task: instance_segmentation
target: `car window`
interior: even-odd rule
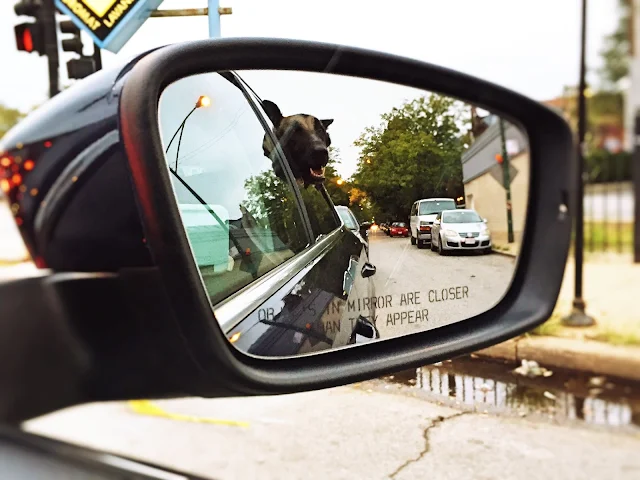
[[[340,216],[347,227],[348,228],[352,230],[357,230],[359,225],[355,222],[355,218],[350,214],[349,210],[341,208],[337,209],[337,210]]]
[[[326,192],[324,185],[310,185],[300,189],[300,193],[307,211],[313,234],[316,239],[321,235],[325,235],[335,230],[340,227],[340,223],[338,219],[334,205]],[[261,111],[265,121],[273,128],[273,124],[259,104],[258,107]]]
[[[450,212],[443,212],[443,218],[445,223],[475,223],[482,222],[481,218],[476,212],[472,211],[452,211]]]
[[[419,215],[426,215],[438,213],[444,211],[442,210],[454,209],[456,208],[454,200],[428,200],[420,203],[419,208]]]
[[[161,96],[159,111],[163,140],[167,143],[183,124],[182,132],[169,147],[166,157],[172,172],[172,181],[182,217],[193,252],[211,300],[215,303],[247,285],[304,249],[309,243],[292,186],[275,175],[271,159],[265,157],[262,147],[265,130],[242,91],[218,73],[209,73],[184,78],[168,86]],[[199,95],[206,95],[211,102],[208,106],[190,111]]]
[[[411,208],[410,216],[414,216],[416,215],[417,205],[418,204],[414,203]]]
[[[315,238],[329,233],[341,226],[334,213],[334,207],[323,185],[315,187],[315,185],[302,190],[301,194],[308,214],[313,233]]]

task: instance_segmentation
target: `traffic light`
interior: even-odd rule
[[[61,42],[63,51],[68,52],[72,52],[78,54],[81,58],[73,58],[67,62],[67,71],[69,79],[81,79],[90,75],[96,71],[95,60],[91,57],[83,55],[84,46],[82,41],[80,29],[76,26],[74,22],[70,20],[64,20],[59,23],[60,31],[63,34],[72,35],[68,38],[63,38]]]
[[[61,43],[63,51],[74,52],[82,56],[83,50],[83,45],[81,37],[80,30],[73,21],[69,20],[64,20],[59,23],[60,28],[60,32],[64,34],[72,34],[71,38],[62,39]]]
[[[29,53],[35,52],[42,56],[46,53],[45,48],[45,41],[43,19],[42,0],[24,0],[14,5],[14,10],[17,16],[23,16],[32,17],[35,21],[22,23],[14,27],[17,50],[21,51],[25,51]]]

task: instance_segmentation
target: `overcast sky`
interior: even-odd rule
[[[245,36],[278,37],[325,41],[374,49],[416,58],[451,68],[495,82],[539,100],[549,99],[560,94],[563,86],[577,83],[579,62],[579,38],[580,0],[397,0],[393,2],[377,0],[326,0],[322,2],[307,2],[296,0],[221,0],[221,6],[233,7],[233,15],[221,17],[223,37]],[[274,85],[283,83],[277,72],[261,75],[243,75],[259,95],[280,104],[285,115],[316,107],[316,111],[303,112],[337,119],[332,128],[336,146],[343,152],[344,174],[351,173],[355,154],[351,146],[355,132],[377,121],[376,115],[406,94],[397,87],[382,100],[377,100],[376,88],[363,88],[352,80],[341,91],[341,99],[332,101],[328,91],[318,94],[315,104],[302,104],[309,93],[290,89],[287,98]],[[48,90],[46,58],[16,51],[13,27],[19,21],[13,11],[14,0],[3,0],[0,4],[0,61],[4,68],[0,85],[0,103],[24,110],[45,100]],[[118,54],[127,57],[158,45],[208,37],[208,23],[205,17],[190,18],[155,18],[148,20]],[[590,2],[588,29],[588,63],[593,70],[599,66],[603,37],[613,31],[617,23],[616,0],[596,0]],[[205,7],[207,0],[165,0],[161,8]],[[116,55],[104,51],[103,62],[106,66],[114,61]],[[340,119],[348,116],[353,126],[340,128]],[[69,58],[63,57],[61,68],[63,83],[67,82],[64,62]],[[331,89],[341,88],[336,81],[331,81]],[[349,96],[347,88],[358,94]],[[325,105],[323,111],[317,111],[319,105]]]

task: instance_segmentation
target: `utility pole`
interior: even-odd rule
[[[45,54],[48,59],[49,81],[49,94],[50,98],[58,94],[60,90],[59,85],[59,56],[57,40],[57,27],[55,15],[56,9],[52,0],[44,0],[42,8],[43,10],[43,18],[45,49]]]
[[[502,155],[503,182],[506,193],[507,226],[508,228],[508,243],[513,243],[514,241],[513,223],[512,216],[512,211],[510,179],[510,161],[506,146],[504,121],[501,117],[499,121]]]
[[[587,0],[582,0],[581,47],[579,88],[578,89],[578,133],[576,181],[576,208],[574,248],[575,260],[575,291],[572,312],[562,320],[565,326],[591,326],[595,324],[595,320],[585,313],[586,304],[583,298],[584,229],[584,161],[586,125],[586,101],[585,97],[586,83],[586,58]]]

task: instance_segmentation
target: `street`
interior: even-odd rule
[[[70,409],[26,423],[28,431],[148,461],[217,479],[325,479],[411,479],[415,478],[484,480],[489,479],[616,479],[636,479],[640,477],[640,435],[636,427],[612,427],[612,423],[599,425],[556,418],[548,407],[528,400],[526,409],[514,408],[512,414],[495,414],[478,400],[473,406],[464,401],[443,402],[423,397],[421,390],[381,379],[343,387],[291,395],[228,399],[179,399],[153,402],[165,412],[164,418],[137,413],[126,403],[94,404]],[[244,425],[224,425],[221,421],[248,422]],[[539,395],[544,391],[547,404],[553,403],[543,386]],[[539,417],[523,413],[537,409]],[[168,418],[168,414],[183,416]]]
[[[410,244],[410,238],[392,238],[377,230],[369,234],[371,263],[378,268],[374,278],[376,296],[385,298],[377,302],[376,323],[382,338],[431,329],[463,320],[487,311],[497,303],[507,291],[515,270],[516,258],[498,254],[483,255],[473,252],[458,252],[442,257],[428,248],[420,249]]]

